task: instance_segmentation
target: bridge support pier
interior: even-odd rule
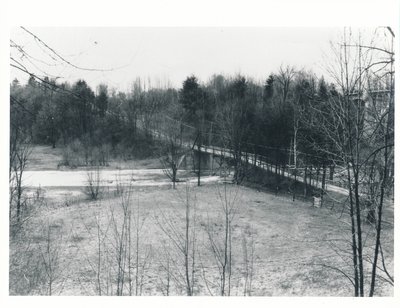
[[[213,171],[214,163],[213,159],[213,155],[208,153],[200,152],[196,150],[192,151],[194,152],[194,169],[197,170],[198,170],[198,166],[200,161],[200,167],[203,173],[203,170],[210,170],[211,174]]]

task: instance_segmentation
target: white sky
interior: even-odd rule
[[[75,81],[79,78],[85,79],[94,89],[100,82],[125,91],[137,77],[150,78],[152,83],[169,81],[174,87],[180,87],[183,80],[190,74],[194,74],[202,81],[206,81],[213,73],[221,73],[229,75],[240,73],[258,80],[264,80],[272,72],[276,72],[280,65],[292,65],[298,68],[311,69],[319,75],[325,74],[326,55],[330,54],[330,41],[337,41],[343,28],[335,27],[260,27],[256,28],[224,27],[215,28],[197,27],[152,28],[114,27],[39,27],[26,27],[69,61],[78,66],[103,69],[118,68],[113,71],[93,72],[76,69],[67,65],[49,66],[40,62],[34,62],[37,68],[22,58],[24,65],[41,76],[41,70],[55,76],[60,76],[62,80]],[[30,35],[20,28],[13,28],[10,38],[23,47],[30,55],[47,63],[54,64],[53,60],[47,56]],[[28,78],[12,69],[11,76],[24,81]]]

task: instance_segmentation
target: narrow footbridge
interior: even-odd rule
[[[157,125],[145,126],[141,120],[138,125],[138,126],[143,129],[154,138],[164,140],[171,140],[171,135],[164,132],[166,131],[172,131],[176,135],[179,130],[182,136],[182,126],[186,131],[189,130],[193,133],[187,134],[183,139],[181,136],[180,143],[182,147],[193,149],[210,155],[213,157],[217,156],[227,158],[234,158],[234,153],[231,149],[210,144],[193,145],[197,141],[193,140],[195,128],[189,125],[180,122],[167,116],[163,116],[163,125],[160,125],[159,120]],[[268,162],[268,157],[246,151],[241,154],[241,160],[258,168],[279,174],[284,177],[304,183],[304,178],[287,170],[294,170],[294,167],[283,170],[272,163]],[[332,181],[326,180],[325,183],[325,191],[335,192],[344,195],[348,195],[348,189],[341,187]],[[322,188],[322,182],[317,179],[311,179],[311,186]],[[167,125],[168,129],[164,129]],[[165,125],[166,120],[168,124]],[[298,172],[301,169],[297,169]]]

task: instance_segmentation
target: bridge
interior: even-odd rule
[[[171,134],[176,138],[180,138],[180,145],[185,148],[194,150],[209,155],[210,159],[214,157],[221,157],[225,159],[232,159],[236,156],[233,150],[225,147],[212,144],[212,137],[220,134],[211,131],[213,123],[209,122],[211,130],[203,134],[206,136],[200,144],[195,140],[197,132],[196,128],[185,123],[181,122],[166,115],[165,115],[155,121],[151,121],[150,125],[143,125],[144,121],[139,121],[139,127],[154,138],[162,140],[171,140]],[[245,163],[269,172],[275,173],[286,178],[318,188],[322,188],[322,182],[317,178],[310,178],[308,182],[300,173],[306,168],[296,168],[287,164],[283,167],[273,163],[269,157],[246,150],[242,152],[240,159]],[[326,192],[335,192],[344,195],[348,195],[348,190],[332,180],[326,179],[324,190]],[[254,148],[259,147],[269,148],[273,152],[276,148],[254,145],[253,144]],[[291,150],[285,149],[280,149],[280,151],[288,152]],[[297,176],[294,171],[296,169]],[[165,132],[172,132],[170,134]]]

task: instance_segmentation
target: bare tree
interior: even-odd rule
[[[243,256],[244,278],[243,295],[251,296],[252,292],[252,286],[254,274],[255,251],[255,247],[254,232],[250,226],[246,226],[245,230],[242,233],[242,248]]]
[[[26,168],[30,154],[32,149],[29,140],[20,137],[21,132],[17,129],[14,133],[11,134],[10,141],[10,164],[9,168],[10,196],[10,226],[12,227],[14,223],[19,224],[21,223],[22,212],[24,207],[25,202],[23,196],[24,189],[23,182],[23,174]]]
[[[385,265],[384,253],[382,249],[381,237],[382,231],[382,219],[383,209],[386,202],[385,199],[391,191],[393,186],[393,178],[394,156],[394,51],[393,47],[394,35],[393,31],[388,26],[387,31],[391,36],[390,45],[386,48],[378,49],[379,54],[383,54],[385,60],[384,63],[373,62],[371,65],[377,66],[381,70],[383,65],[389,64],[389,69],[382,74],[379,69],[379,75],[373,70],[373,74],[377,80],[376,84],[381,85],[386,78],[386,84],[380,89],[371,88],[371,83],[368,83],[368,91],[373,100],[372,106],[369,108],[372,120],[371,127],[375,133],[369,134],[369,138],[374,137],[376,144],[372,151],[365,161],[366,165],[370,165],[369,182],[369,201],[371,201],[372,209],[375,213],[373,220],[375,227],[375,243],[372,266],[371,281],[369,296],[374,296],[378,266],[378,258],[381,257],[382,268],[380,270],[385,273],[390,282],[394,283],[394,278],[388,271]],[[373,50],[377,50],[375,46],[359,46],[359,48],[365,48],[369,51]],[[380,188],[374,189],[377,185]]]
[[[237,200],[239,189],[236,185],[233,190],[227,188],[228,183],[224,182],[222,189],[219,186],[218,194],[222,216],[222,234],[218,231],[219,229],[215,223],[213,224],[209,219],[206,226],[206,230],[209,243],[209,247],[219,271],[219,287],[221,296],[231,296],[232,259],[232,223],[236,214]]]
[[[112,295],[112,279],[111,275],[112,273],[111,266],[112,268],[111,254],[111,250],[107,244],[109,229],[110,231],[111,221],[102,222],[100,215],[95,215],[94,220],[95,226],[96,226],[94,234],[91,227],[86,221],[84,217],[81,217],[82,222],[88,235],[89,235],[90,239],[96,242],[96,250],[93,258],[90,256],[91,252],[86,251],[86,247],[81,247],[80,252],[85,255],[85,260],[94,274],[95,278],[94,281],[95,291],[98,296],[107,295]],[[80,236],[73,234],[73,237]]]
[[[194,295],[196,282],[195,278],[196,268],[197,238],[196,199],[191,196],[189,184],[186,184],[185,196],[183,201],[185,205],[185,212],[183,217],[180,217],[178,213],[174,213],[173,217],[166,215],[161,209],[156,213],[155,217],[157,224],[170,241],[172,246],[176,248],[179,253],[178,257],[179,259],[178,264],[183,264],[183,270],[184,274],[180,275],[182,284],[184,285],[188,296]],[[182,219],[184,222],[183,226],[179,225],[179,220],[173,219],[177,217]]]
[[[160,283],[162,292],[164,296],[169,296],[170,294],[171,286],[171,282],[173,278],[172,267],[171,269],[172,264],[171,255],[170,256],[171,247],[169,246],[167,247],[164,243],[163,245],[163,250],[162,257],[160,262],[162,271],[165,273],[165,280],[161,275],[159,278]]]
[[[275,79],[280,86],[278,90],[280,96],[281,102],[282,105],[286,103],[288,99],[288,97],[290,93],[290,89],[291,85],[296,73],[295,67],[287,66],[286,67],[280,66],[278,74],[274,75]]]
[[[142,230],[147,216],[141,212],[140,204],[138,199],[137,206],[133,206],[132,193],[132,189],[127,189],[120,195],[120,204],[122,213],[119,216],[111,207],[110,210],[111,215],[110,219],[111,229],[113,236],[110,240],[112,246],[114,250],[113,254],[114,260],[114,272],[117,286],[116,295],[120,296],[125,294],[132,295],[142,295],[143,287],[147,270],[150,265],[152,251],[151,244],[144,245],[142,242]]]
[[[221,163],[225,159],[232,165],[234,170],[233,181],[237,184],[241,183],[246,176],[247,166],[246,143],[249,139],[251,119],[250,121],[251,107],[254,102],[253,97],[250,96],[249,85],[249,80],[242,76],[238,75],[227,83],[227,86],[223,93],[223,97],[215,97],[216,105],[216,133],[211,134],[217,137],[214,141],[224,148],[225,156],[221,155]]]
[[[170,118],[165,118],[163,139],[162,137],[163,146],[160,155],[160,160],[163,166],[163,171],[166,176],[171,180],[173,185],[173,189],[177,188],[176,187],[176,183],[178,180],[178,171],[184,161],[186,157],[191,151],[191,149],[188,149],[188,144],[183,141],[183,133],[184,125],[182,121],[178,121]],[[192,150],[195,144],[193,143]]]
[[[177,188],[176,187],[176,183],[178,180],[178,171],[186,155],[186,151],[183,152],[181,147],[179,143],[175,143],[171,138],[165,146],[166,153],[160,158],[160,160],[163,166],[163,171],[166,176],[171,180],[173,185],[173,189]]]
[[[332,157],[346,172],[346,187],[348,191],[348,211],[350,222],[350,249],[352,257],[352,275],[346,274],[351,279],[354,289],[354,296],[363,296],[367,294],[366,287],[371,276],[369,295],[373,297],[375,285],[375,279],[380,248],[382,210],[390,183],[389,178],[393,147],[393,78],[389,83],[389,87],[385,90],[389,93],[379,106],[369,103],[370,98],[366,90],[368,86],[368,77],[372,75],[393,76],[392,66],[394,61],[392,51],[386,52],[389,57],[388,61],[377,60],[377,55],[372,52],[376,48],[382,51],[382,48],[370,46],[371,50],[364,51],[360,36],[356,40],[350,30],[345,29],[343,41],[336,50],[337,62],[329,69],[340,91],[330,96],[326,104],[314,108],[312,117],[315,127],[328,139],[331,146],[319,148]],[[375,226],[364,223],[365,205],[368,199],[374,204],[377,212],[377,222]],[[370,252],[368,238],[371,228],[375,230],[376,238],[371,271],[369,275]],[[379,190],[372,189],[375,182],[372,178],[379,178]]]
[[[45,286],[46,290],[46,294],[50,296],[55,294],[55,292],[61,293],[66,278],[65,273],[67,269],[64,264],[61,263],[61,253],[62,235],[56,232],[58,232],[55,227],[48,222],[43,231],[45,240],[43,245],[40,245],[40,254],[42,262],[42,270],[43,270]]]
[[[101,172],[99,167],[98,167],[94,170],[88,170],[87,173],[87,183],[85,187],[85,192],[89,197],[92,200],[96,200],[100,198],[102,193],[102,185]]]

